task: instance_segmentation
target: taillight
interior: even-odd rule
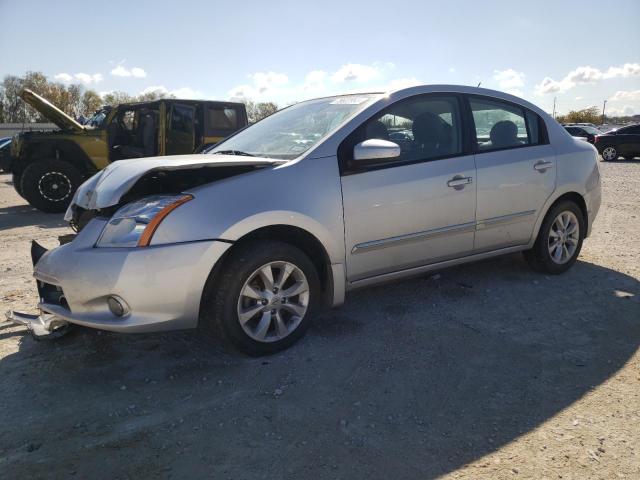
[[[594,143],[595,143],[599,142],[600,138],[600,136],[596,135],[594,139]]]

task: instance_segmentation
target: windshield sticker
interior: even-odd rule
[[[341,97],[334,100],[329,104],[333,105],[358,105],[369,100],[369,97],[348,96],[350,97]]]

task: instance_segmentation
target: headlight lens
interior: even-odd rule
[[[190,195],[155,195],[135,201],[124,206],[117,211],[104,228],[96,245],[98,247],[144,247],[149,245],[155,231],[164,218],[177,207],[194,198]]]

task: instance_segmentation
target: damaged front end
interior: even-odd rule
[[[43,311],[40,307],[43,304],[53,304],[68,309],[68,305],[64,293],[60,287],[40,280],[36,280],[39,297],[39,302],[40,314],[31,314],[9,310],[6,314],[7,321],[16,324],[26,326],[35,339],[39,340],[54,339],[58,338],[64,335],[69,331],[71,324],[64,319],[59,317],[54,314]],[[34,267],[40,259],[48,250],[33,240],[31,246],[31,256]],[[72,240],[73,234],[60,237],[61,245]]]

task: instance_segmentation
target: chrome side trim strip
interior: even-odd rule
[[[535,214],[537,210],[528,210],[530,211],[525,211],[487,219],[483,220],[477,222],[476,226],[476,230],[480,230],[496,226],[519,221],[525,217],[531,216]]]
[[[378,275],[371,277],[367,277],[347,282],[347,291],[380,283],[419,275],[423,273],[448,267],[463,264],[474,261],[481,260],[497,256],[521,251],[526,249],[527,245],[520,245],[496,250],[479,254],[470,255],[453,259],[426,265]]]
[[[441,236],[466,232],[473,232],[476,228],[476,222],[467,223],[439,228],[426,231],[409,234],[361,243],[354,246],[351,252],[353,254],[368,252],[374,250],[411,242],[421,241]]]

